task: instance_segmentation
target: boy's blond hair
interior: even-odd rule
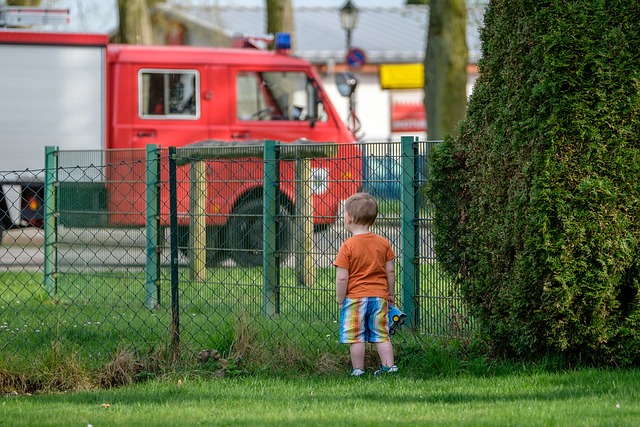
[[[345,203],[345,211],[352,217],[354,224],[369,226],[373,225],[377,217],[378,211],[378,206],[376,201],[369,193],[356,193],[348,198]]]

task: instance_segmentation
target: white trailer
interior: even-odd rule
[[[0,237],[3,229],[34,225],[41,226],[45,146],[55,146],[65,150],[101,150],[105,148],[105,129],[106,89],[105,73],[106,37],[99,35],[83,35],[64,33],[51,33],[46,43],[39,41],[30,42],[26,31],[19,40],[0,36],[0,57],[2,61],[0,74]]]

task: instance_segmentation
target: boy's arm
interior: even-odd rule
[[[388,285],[388,302],[391,304],[395,304],[394,298],[395,292],[395,273],[394,260],[390,260],[386,262],[386,273]]]
[[[349,271],[346,269],[341,267],[337,267],[336,280],[336,300],[341,306],[346,296],[347,291],[347,287],[349,276]]]

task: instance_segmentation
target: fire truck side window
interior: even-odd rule
[[[195,119],[199,117],[199,100],[198,96],[199,78],[197,71],[141,70],[139,74],[139,108],[140,116],[144,118],[153,118],[182,119],[191,118]]]
[[[237,81],[236,106],[238,119],[243,120],[270,120],[270,113],[265,99],[265,95],[262,91],[262,85],[260,77],[258,73],[251,73],[247,72],[238,74]]]
[[[299,121],[310,120],[309,111],[313,111],[309,79],[305,73],[301,72],[242,72],[237,75],[236,98],[236,114],[238,119],[243,121],[256,120],[282,120]],[[318,107],[319,116],[317,120],[326,121],[327,117],[321,103]]]

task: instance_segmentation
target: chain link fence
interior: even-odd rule
[[[63,151],[47,148],[43,184],[5,183],[0,203],[6,204],[0,260],[0,359],[22,359],[45,353],[55,343],[69,347],[85,360],[101,365],[115,352],[127,349],[146,354],[169,351],[176,359],[208,348],[241,355],[256,349],[262,354],[294,357],[299,348],[328,353],[338,350],[338,307],[335,301],[335,271],[332,262],[346,235],[342,225],[342,201],[355,191],[368,191],[378,199],[380,214],[373,230],[389,239],[396,253],[397,303],[408,316],[406,325],[394,338],[400,347],[406,340],[468,336],[473,330],[453,282],[437,266],[430,218],[433,207],[424,199],[423,190],[428,178],[428,158],[434,143],[404,137],[401,142],[366,142],[358,146],[334,144],[281,144],[271,141],[236,144],[209,142],[181,148],[162,149],[151,145],[145,150]],[[21,216],[30,184],[43,201],[41,218],[32,219],[29,229]]]

